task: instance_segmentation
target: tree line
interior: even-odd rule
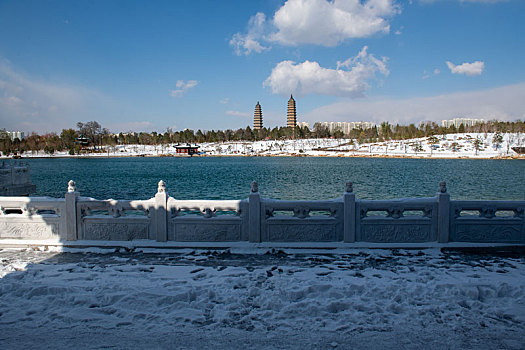
[[[0,151],[2,155],[21,154],[28,152],[44,151],[49,154],[62,151],[67,151],[72,155],[84,152],[103,152],[106,146],[127,145],[162,145],[178,143],[196,143],[213,142],[275,140],[321,138],[349,138],[361,143],[431,137],[453,133],[525,133],[525,122],[520,120],[508,122],[494,120],[472,126],[466,126],[462,124],[457,128],[453,126],[446,128],[433,123],[421,123],[418,127],[414,124],[403,125],[384,122],[379,125],[369,129],[353,129],[346,135],[339,129],[330,130],[327,126],[317,122],[311,130],[307,127],[299,128],[280,127],[266,128],[255,130],[249,127],[232,130],[213,130],[207,131],[186,129],[182,131],[173,131],[168,128],[164,133],[152,132],[133,132],[113,134],[103,127],[96,121],[78,122],[75,128],[63,129],[60,134],[54,133],[41,134],[33,133],[22,140],[16,139],[12,141],[5,130],[0,130]]]

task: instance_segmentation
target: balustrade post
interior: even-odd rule
[[[160,180],[158,184],[158,190],[155,196],[155,205],[154,216],[152,219],[154,222],[154,226],[156,240],[160,242],[166,242],[168,236],[167,232],[168,228],[167,221],[167,204],[168,194],[166,190],[166,185],[164,181]]]
[[[248,228],[249,228],[248,237],[250,242],[261,242],[261,200],[260,195],[258,189],[258,183],[254,180],[251,185],[251,192],[249,196],[249,205]]]
[[[450,221],[450,196],[447,192],[446,183],[441,181],[439,191],[437,194],[438,206],[438,222],[437,226],[438,228],[438,243],[449,243]]]
[[[79,192],[76,189],[75,181],[71,180],[68,183],[68,187],[67,191],[65,195],[65,213],[62,214],[65,215],[65,226],[66,230],[65,237],[67,241],[74,241],[78,240],[77,221],[77,201],[79,196]]]
[[[343,195],[343,220],[344,238],[344,242],[351,243],[355,242],[356,236],[356,216],[355,195],[353,192],[353,186],[352,182],[347,182],[346,185],[345,191]]]

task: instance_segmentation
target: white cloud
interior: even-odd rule
[[[313,123],[317,121],[372,121],[378,123],[388,120],[391,124],[400,123],[417,123],[424,120],[438,121],[460,116],[480,118],[486,119],[513,120],[525,118],[525,100],[522,95],[525,90],[525,82],[522,83],[485,90],[455,93],[435,96],[402,99],[380,98],[361,100],[346,100],[318,108],[304,115],[304,120]]]
[[[250,18],[248,26],[248,32],[245,34],[238,33],[234,34],[232,38],[229,43],[233,48],[236,54],[241,55],[243,54],[248,55],[253,52],[260,53],[265,50],[269,49],[269,47],[262,46],[259,42],[264,35],[266,24],[266,16],[260,12]]]
[[[7,102],[11,105],[17,105],[23,102],[22,101],[20,98],[19,98],[15,96],[11,96],[7,98]]]
[[[250,117],[251,115],[249,113],[237,111],[232,110],[228,110],[227,112],[226,110],[226,114],[233,116],[244,117]]]
[[[253,52],[259,53],[269,48],[262,45],[261,41],[277,43],[288,46],[294,46],[304,44],[311,44],[325,46],[335,46],[348,39],[369,37],[376,34],[384,34],[390,32],[389,18],[400,12],[399,6],[395,4],[394,0],[336,0],[332,1],[322,0],[288,0],[282,7],[275,12],[272,20],[268,21],[263,13],[258,13],[250,19],[247,34],[236,33],[230,40],[230,44],[238,55],[243,53],[247,55]]]
[[[228,104],[230,99],[229,98],[225,98],[223,99],[222,99],[218,102],[221,104]]]
[[[99,108],[110,104],[107,98],[99,93],[80,86],[75,86],[62,83],[49,82],[29,76],[16,70],[7,60],[0,57],[0,124],[2,128],[29,132],[34,131],[42,132],[55,131],[68,127],[73,127],[80,120],[92,120],[92,113],[98,113]]]
[[[324,0],[289,0],[274,14],[273,22],[277,31],[270,36],[271,41],[276,41],[284,45],[312,44],[326,46],[335,46],[345,40],[352,38],[363,38],[379,33],[386,33],[390,32],[390,26],[386,18],[398,12],[397,8],[391,0],[371,0],[364,2],[357,0],[336,0],[332,2]]]
[[[337,69],[322,68],[317,62],[306,61],[298,64],[292,61],[283,61],[277,64],[273,69],[271,74],[262,85],[270,87],[273,93],[287,95],[291,93],[299,95],[312,94],[333,95],[347,97],[358,97],[363,96],[365,91],[369,88],[368,80],[374,77],[376,73],[380,73],[386,76],[389,74],[386,64],[387,59],[384,57],[380,60],[367,53],[366,45],[357,56],[350,58],[343,62],[337,62]]]
[[[435,68],[432,73],[432,75],[425,70],[424,70],[422,79],[427,79],[431,77],[432,76],[434,76],[440,74],[441,71],[439,69]]]
[[[401,27],[393,33],[396,35],[402,35],[402,32],[404,28],[404,26],[401,26]]]
[[[181,97],[189,90],[195,87],[198,83],[198,81],[194,80],[187,80],[189,81],[185,82],[182,80],[178,80],[176,84],[177,89],[173,90],[170,91],[170,95],[173,97]]]
[[[453,74],[463,74],[468,76],[481,75],[484,69],[484,62],[482,61],[476,61],[472,63],[468,63],[466,62],[460,65],[456,65],[448,61],[446,63],[448,67]]]

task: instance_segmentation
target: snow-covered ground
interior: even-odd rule
[[[233,142],[222,144],[202,144],[202,150],[208,154],[217,155],[280,155],[335,156],[339,157],[352,156],[414,157],[473,158],[488,158],[512,156],[518,156],[511,148],[525,144],[525,134],[503,134],[503,142],[499,144],[494,143],[494,134],[481,134],[471,133],[469,134],[453,134],[437,137],[437,143],[429,144],[429,137],[405,140],[391,140],[382,142],[358,144],[357,140],[345,139],[316,139],[248,142]],[[474,142],[478,137],[481,141],[480,149],[476,152]]]
[[[358,250],[345,254],[278,252],[262,255],[232,253],[228,251],[175,251],[162,253],[143,251],[100,253],[78,253],[72,250],[63,253],[0,249],[0,345],[1,349],[82,348],[175,348],[220,349],[272,348],[331,349],[335,348],[392,349],[525,349],[525,258],[522,253],[503,257],[431,250]]]
[[[503,134],[503,142],[499,144],[494,142],[494,133],[483,134],[467,133],[463,134],[453,134],[437,136],[438,142],[430,145],[428,137],[406,140],[391,140],[382,142],[358,144],[357,140],[343,139],[319,139],[287,140],[277,141],[273,140],[250,142],[245,141],[217,143],[207,143],[199,144],[199,151],[211,156],[230,156],[234,155],[245,156],[335,156],[340,157],[349,156],[354,157],[359,156],[363,157],[378,156],[382,157],[451,158],[482,158],[515,157],[519,155],[511,149],[516,146],[525,146],[525,134],[509,133]],[[88,153],[80,156],[99,157],[142,156],[162,156],[177,155],[173,144],[152,146],[144,145],[118,145],[114,147],[106,147],[102,153]],[[68,152],[57,152],[52,156],[42,152],[24,153],[23,157],[69,157]],[[476,152],[474,142],[478,137],[481,141],[480,149]]]

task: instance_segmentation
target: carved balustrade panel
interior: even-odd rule
[[[363,200],[357,202],[356,209],[358,213],[356,218],[357,222],[356,237],[356,241],[384,243],[419,243],[437,241],[437,203],[435,198],[423,198],[419,199],[408,199],[380,201]]]
[[[12,178],[11,169],[0,169],[0,186],[12,185]]]
[[[400,221],[395,223],[391,222],[382,222],[378,221],[370,222],[362,222],[357,234],[357,241],[384,243],[421,243],[435,241],[437,240],[437,234],[432,229],[431,225],[428,223],[404,222]]]
[[[212,242],[227,241],[240,241],[248,239],[247,232],[248,202],[239,200],[177,200],[170,197],[167,204],[168,216],[168,241],[208,241]]]
[[[87,240],[128,241],[140,239],[149,239],[149,223],[142,220],[129,220],[123,219],[119,220],[111,219],[104,220],[96,219],[86,219],[82,225],[82,237],[79,239]]]
[[[77,214],[80,218],[77,222],[78,232],[78,239],[85,240],[112,240],[127,241],[139,239],[154,239],[152,232],[152,221],[151,216],[155,204],[153,200],[140,201],[118,200],[97,200],[90,198],[83,198],[77,202]]]
[[[214,218],[206,220],[190,218],[176,218],[171,220],[168,229],[168,241],[188,241],[203,242],[207,241],[212,242],[222,242],[247,240],[242,238],[242,222],[240,218],[232,219]]]
[[[21,168],[23,167],[14,167],[14,171],[13,169],[14,175],[13,180],[13,184],[17,185],[24,184],[29,182],[29,172],[27,167]]]
[[[7,197],[10,199],[0,201],[0,239],[57,239],[61,238],[61,229],[64,225],[63,217],[64,205],[64,200],[44,197]]]
[[[513,243],[525,242],[525,201],[453,201],[451,207],[450,241],[461,242]]]
[[[342,241],[342,225],[334,220],[326,219],[307,219],[300,221],[300,219],[292,221],[285,219],[274,218],[267,221],[266,229],[267,237],[267,241],[276,242],[329,242]]]
[[[263,215],[261,217],[261,241],[282,242],[334,242],[343,240],[343,205],[342,201],[335,200],[329,201],[281,201],[265,199],[261,201],[261,210]]]

